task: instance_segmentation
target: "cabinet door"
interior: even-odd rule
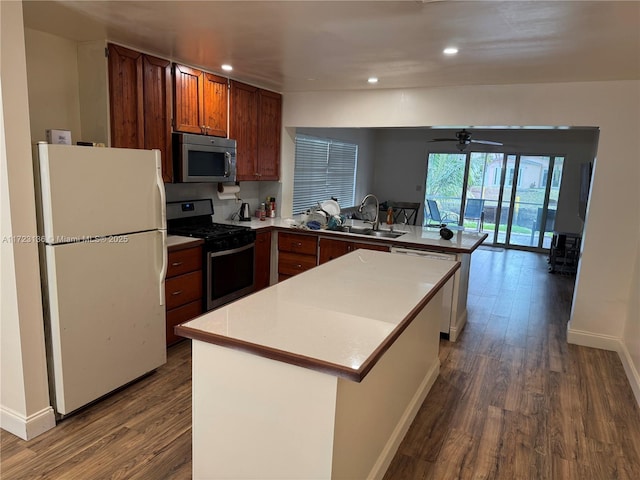
[[[256,234],[255,251],[255,291],[268,287],[270,282],[270,267],[271,245],[271,232],[260,232]]]
[[[143,54],[112,44],[108,44],[108,51],[110,109],[111,147],[132,148],[144,148],[143,89]]]
[[[171,82],[170,61],[146,55],[143,55],[143,80],[144,130],[144,149],[159,149],[161,153],[163,177],[165,182],[171,182],[173,178],[173,173],[171,153],[171,125],[170,88]]]
[[[175,81],[174,92],[174,107],[175,131],[190,133],[203,134],[202,126],[204,125],[201,113],[203,110],[203,83],[204,75],[201,71],[181,65],[176,64],[174,68]]]
[[[276,93],[264,90],[259,90],[258,101],[258,143],[257,170],[260,180],[279,180],[280,151],[281,119],[282,99],[281,95]]]
[[[322,264],[348,253],[354,249],[353,242],[325,238],[321,238],[320,241],[319,264]]]
[[[203,108],[202,117],[206,135],[227,137],[227,123],[228,79],[205,72],[203,82]]]
[[[257,88],[231,80],[230,85],[229,120],[229,137],[237,141],[237,180],[258,180],[257,171],[257,116],[258,112],[257,95]]]

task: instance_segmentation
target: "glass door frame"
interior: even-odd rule
[[[495,222],[492,234],[487,238],[489,244],[502,247],[540,252],[548,250],[543,245],[551,191],[556,162],[558,158],[566,159],[566,155],[560,154],[534,154],[512,153],[506,152],[490,152],[502,155],[502,168],[497,202],[495,214]],[[535,245],[511,244],[511,237],[517,193],[518,180],[520,175],[520,169],[521,157],[549,157],[548,171],[543,198],[541,224],[537,241]],[[471,159],[472,153],[487,153],[470,151],[461,152],[427,152],[427,169],[425,181],[425,190],[427,186],[429,158],[432,154],[464,155],[465,160],[458,225],[462,226],[464,221],[464,213],[468,194],[469,174],[471,166]],[[503,207],[504,193],[508,172],[508,162],[514,158],[514,170],[509,198],[509,211],[507,217],[504,241],[499,241],[499,236]]]

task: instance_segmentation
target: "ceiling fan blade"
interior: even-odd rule
[[[454,138],[438,138],[434,139],[428,140],[428,142],[453,142],[457,142],[458,140]]]
[[[471,139],[470,141],[471,143],[475,143],[489,145],[501,146],[504,144],[502,143],[493,141],[485,140],[477,140]]]

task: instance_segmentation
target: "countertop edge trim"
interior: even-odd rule
[[[377,363],[384,353],[389,349],[412,322],[418,314],[454,275],[457,270],[462,266],[458,260],[449,271],[429,292],[409,313],[396,327],[384,341],[374,351],[363,363],[361,367],[362,374],[363,379],[368,373]]]
[[[211,333],[181,325],[174,326],[174,331],[177,335],[195,340],[213,344],[246,352],[266,358],[336,376],[360,383],[377,363],[383,355],[406,329],[419,313],[426,305],[454,275],[461,265],[459,261],[455,263],[446,275],[441,278],[409,313],[369,356],[357,370],[333,363],[241,340]]]
[[[359,383],[365,376],[362,372],[362,368],[357,370],[353,369],[329,362],[269,347],[264,346],[241,340],[214,334],[195,329],[181,325],[174,326],[174,332],[178,335],[187,338],[246,352],[269,359],[285,363],[344,378]]]

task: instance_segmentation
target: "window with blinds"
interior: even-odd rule
[[[296,139],[294,181],[293,214],[301,213],[323,201],[335,197],[342,208],[354,206],[355,187],[358,145],[354,144],[297,134]]]

